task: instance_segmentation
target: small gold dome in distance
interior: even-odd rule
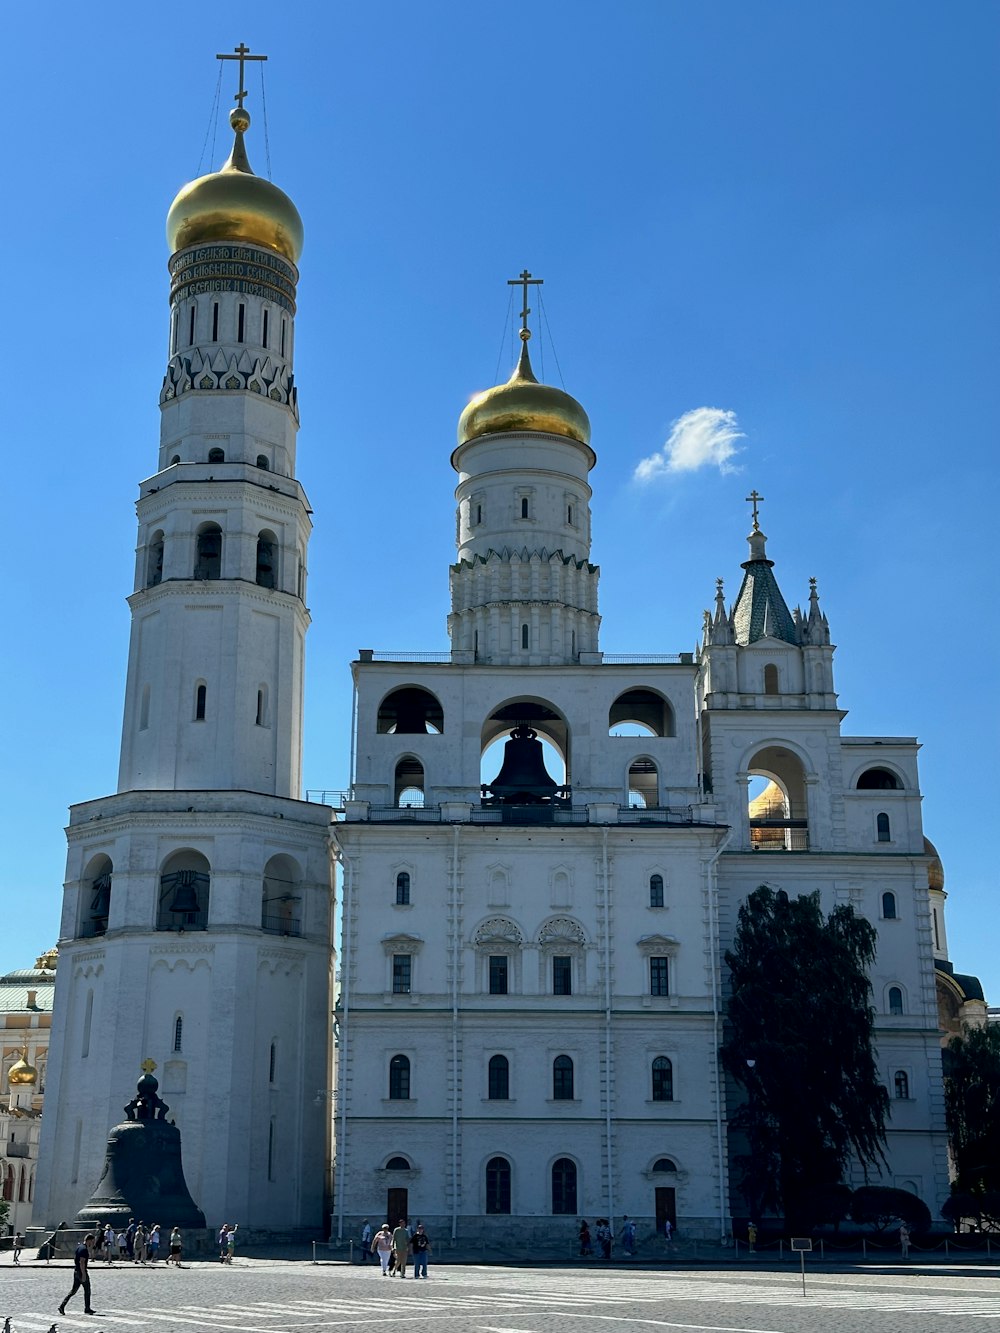
[[[579,402],[567,393],[557,388],[539,383],[532,372],[525,338],[517,367],[507,383],[486,390],[473,397],[461,414],[458,429],[458,446],[476,438],[493,433],[538,432],[566,437],[590,447],[590,423],[586,412]]]
[[[22,1052],[21,1058],[11,1066],[8,1075],[8,1081],[11,1086],[24,1086],[37,1084],[37,1070],[26,1061],[26,1047]]]
[[[943,891],[945,886],[945,876],[942,862],[938,852],[931,840],[924,837],[924,853],[932,858],[928,866],[928,886],[929,890]]]

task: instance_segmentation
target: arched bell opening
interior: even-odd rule
[[[383,700],[378,709],[376,730],[378,734],[441,734],[444,730],[443,708],[439,700],[428,690],[415,686],[405,686],[393,690]]]
[[[669,702],[656,691],[644,687],[623,692],[613,703],[609,711],[609,735],[616,737],[642,735],[667,737],[676,735],[673,710]]]
[[[571,805],[568,781],[568,728],[564,718],[548,704],[537,700],[519,700],[502,705],[492,713],[483,726],[481,740],[482,805],[501,807],[508,811],[533,811],[537,817],[547,817],[554,809]]]
[[[630,808],[654,808],[658,806],[659,775],[655,762],[647,756],[642,756],[633,760],[628,770],[627,783],[627,803]]]
[[[99,855],[91,861],[85,873],[81,897],[81,916],[79,926],[79,937],[84,938],[100,936],[106,933],[109,918],[113,868],[113,862],[105,855]]]
[[[277,588],[278,568],[278,539],[272,531],[263,530],[259,533],[256,549],[256,583],[260,586],[272,589]]]
[[[261,929],[270,933],[296,937],[301,934],[301,910],[302,906],[301,873],[297,863],[291,858],[282,854],[271,857],[265,866],[262,889]]]
[[[768,746],[754,755],[748,766],[750,777],[748,814],[749,818],[751,848],[756,851],[808,851],[808,813],[804,766],[796,754],[782,746]]]
[[[218,523],[208,522],[199,527],[196,537],[196,560],[193,574],[194,580],[217,580],[221,578],[223,533]]]
[[[423,765],[417,757],[412,755],[404,755],[396,764],[394,776],[394,789],[393,804],[401,808],[412,807],[423,807],[425,803],[425,778]]]
[[[157,930],[203,930],[207,928],[210,891],[210,865],[206,857],[194,850],[182,850],[171,855],[164,864],[161,874],[157,918]]]

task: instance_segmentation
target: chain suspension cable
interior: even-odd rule
[[[544,301],[539,288],[539,295],[540,313],[543,321],[547,332],[561,385],[565,392],[565,381],[562,373],[554,338],[551,332],[551,327]]]
[[[510,290],[509,300],[502,330],[494,378],[494,383],[499,382],[500,368],[501,362],[503,355],[503,349],[507,334],[508,328],[511,324],[511,312],[513,301],[513,286]]]
[[[212,134],[212,162],[214,162],[215,144],[215,129],[217,125],[218,111],[221,92],[222,67],[220,63],[218,78],[209,118],[207,124],[201,152],[195,174],[196,178],[202,174],[202,167],[205,157],[206,149],[210,133]]]
[[[263,61],[261,61],[259,66],[260,70],[262,110],[263,112],[264,138],[267,176],[270,181],[272,176],[268,131],[268,123],[265,90]]]

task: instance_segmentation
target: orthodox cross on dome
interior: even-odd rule
[[[235,96],[235,100],[240,109],[243,109],[243,101],[247,95],[244,85],[244,65],[246,61],[264,62],[269,58],[265,55],[250,54],[250,48],[241,42],[239,46],[235,48],[233,54],[218,53],[216,58],[221,61],[232,60],[239,60],[239,80],[238,84],[239,90]]]
[[[152,1059],[148,1058],[141,1063],[140,1067],[144,1074],[152,1074],[158,1066],[156,1064]]]
[[[753,523],[753,532],[760,532],[758,517],[758,506],[765,498],[754,489],[749,496],[745,497],[746,501],[752,503],[753,507],[752,513]]]
[[[508,285],[514,286],[521,285],[523,292],[523,307],[521,313],[521,323],[520,338],[527,343],[531,336],[526,317],[532,312],[528,304],[528,285],[542,285],[545,280],[534,278],[526,268],[517,278],[508,281]]]

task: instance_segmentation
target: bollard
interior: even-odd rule
[[[317,1261],[316,1256],[316,1244],[315,1239],[312,1243],[312,1264],[316,1265]]]
[[[820,1258],[822,1262],[825,1258],[825,1249],[824,1247],[825,1243],[823,1239],[820,1239]]]
[[[947,1259],[950,1255],[949,1239],[946,1236],[945,1243],[945,1250],[946,1257]]]
[[[862,1238],[863,1259],[867,1259],[867,1243],[865,1238]]]

